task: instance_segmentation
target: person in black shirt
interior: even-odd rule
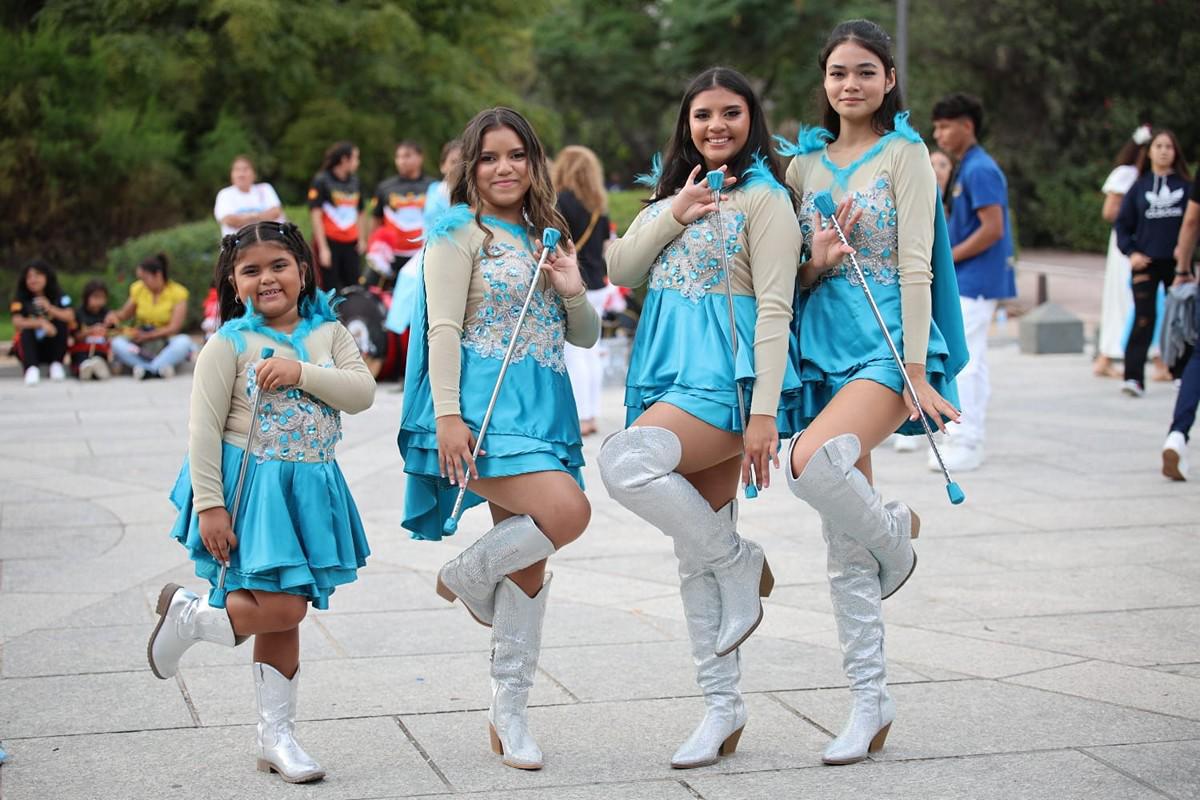
[[[351,142],[336,142],[325,153],[321,170],[314,178],[308,194],[308,203],[312,223],[313,247],[318,262],[320,282],[323,288],[340,290],[347,286],[358,285],[360,277],[360,255],[365,252],[365,226],[360,224],[364,203],[357,174],[360,158],[358,149]]]
[[[411,258],[419,252],[424,242],[424,211],[428,189],[433,179],[423,173],[423,149],[415,141],[401,141],[395,149],[395,163],[397,174],[379,183],[370,205],[369,234],[374,234],[377,226],[390,231],[394,243],[393,275]]]
[[[587,290],[587,297],[601,316],[608,283],[603,249],[609,237],[610,229],[601,163],[593,151],[583,146],[568,146],[561,151],[552,166],[552,178],[557,194],[557,206],[569,226],[568,234],[575,246],[581,274]],[[596,420],[599,410],[603,373],[603,364],[599,348],[583,349],[566,344],[565,359],[580,419],[581,434],[588,435],[597,432]]]
[[[54,271],[45,260],[35,259],[26,264],[20,275],[11,308],[13,325],[19,336],[20,356],[25,372],[25,383],[31,387],[40,381],[40,364],[48,364],[51,380],[60,381],[66,376],[63,363],[67,350],[67,336],[74,319],[70,298],[61,291]]]

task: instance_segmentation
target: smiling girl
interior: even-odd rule
[[[788,449],[787,478],[793,492],[821,514],[835,619],[854,702],[846,727],[824,752],[825,764],[850,764],[881,748],[896,712],[886,688],[881,601],[903,585],[917,564],[911,543],[920,521],[905,504],[884,502],[872,485],[871,450],[892,433],[920,434],[923,430],[911,400],[903,391],[903,378],[880,331],[856,274],[842,262],[842,254],[820,243],[830,232],[814,207],[814,195],[828,190],[840,203],[848,238],[922,405],[939,426],[958,416],[953,378],[967,360],[957,290],[934,171],[925,145],[906,120],[887,34],[871,21],[855,20],[835,27],[819,57],[825,92],[824,128],[806,129],[784,153],[794,156],[786,181],[800,199],[800,223],[811,256],[800,266],[799,282],[806,294],[800,334],[807,429],[793,438]]]
[[[174,677],[183,653],[200,640],[232,647],[255,636],[253,670],[259,714],[257,746],[258,770],[277,772],[288,783],[321,779],[325,772],[293,738],[299,673],[299,628],[309,604],[324,609],[336,586],[354,581],[369,553],[364,529],[333,452],[342,435],[340,411],[355,414],[371,406],[376,385],[352,337],[335,318],[326,295],[316,291],[312,255],[295,224],[259,221],[224,237],[215,273],[223,324],[197,358],[189,421],[189,454],[170,498],[180,513],[171,534],[189,550],[197,575],[216,585],[221,564],[227,565],[227,609],[211,607],[205,599],[173,583],[162,588],[157,609],[160,618],[147,646],[150,665],[157,678]],[[237,520],[230,517],[239,468],[249,458]],[[257,418],[252,418],[256,392],[262,395]],[[251,453],[244,450],[251,427],[254,431]],[[265,347],[274,348],[277,356],[259,358]]]
[[[545,559],[583,534],[591,514],[581,486],[582,448],[578,417],[564,361],[564,342],[591,348],[599,338],[599,318],[586,296],[573,245],[567,241],[548,256],[541,274],[537,269],[540,235],[547,226],[565,232],[567,226],[557,210],[544,151],[530,124],[516,111],[501,107],[483,111],[469,123],[462,136],[461,169],[455,170],[450,207],[428,234],[424,260],[424,285],[414,313],[399,444],[408,477],[403,525],[418,539],[440,539],[460,485],[470,476],[465,508],[487,500],[494,526],[438,572],[438,593],[451,602],[458,598],[477,622],[492,627],[492,700],[489,716],[492,747],[509,767],[541,769],[543,753],[527,727],[526,705],[539,657],[542,624],[549,590]],[[472,459],[474,445],[531,280],[539,282],[499,395],[480,457]]]
[[[605,440],[599,459],[602,478],[614,499],[673,539],[683,604],[706,715],[670,760],[674,768],[699,767],[734,752],[748,715],[740,691],[739,645],[753,632],[763,616],[760,595],[769,594],[773,580],[761,546],[737,534],[737,490],[740,478],[761,488],[769,486],[770,466],[777,463],[780,431],[795,430],[788,415],[798,399],[799,379],[788,357],[800,236],[794,209],[769,146],[769,136],[761,105],[745,78],[734,70],[717,67],[698,75],[686,89],[660,174],[651,176],[655,197],[607,252],[611,281],[624,286],[648,285],[631,358],[626,388],[627,429]],[[697,179],[716,169],[726,174],[719,221],[712,191]],[[734,362],[725,283],[730,281],[739,357]],[[736,392],[741,392],[750,417],[744,431]],[[723,271],[726,256],[733,274]]]

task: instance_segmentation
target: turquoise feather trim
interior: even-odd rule
[[[754,186],[762,184],[771,190],[787,192],[785,188],[775,177],[765,157],[760,153],[755,153],[752,158],[752,164],[743,173],[738,183],[733,186],[734,189],[749,189]]]
[[[635,184],[651,188],[656,188],[663,172],[661,153],[656,153],[652,158],[650,172],[636,175],[634,179]]]
[[[335,308],[344,298],[335,298],[334,289],[324,293],[318,290],[311,299],[307,298],[301,302],[300,309],[301,322],[290,335],[275,330],[267,326],[262,315],[255,312],[252,302],[247,302],[243,316],[225,322],[218,330],[217,334],[229,340],[238,354],[244,353],[247,345],[244,332],[254,332],[293,349],[299,361],[309,361],[308,352],[303,342],[310,333],[325,323],[337,321]]]
[[[831,132],[821,126],[802,126],[795,143],[790,142],[784,137],[777,135],[773,137],[778,145],[776,152],[780,155],[786,157],[793,157],[823,150],[829,142],[835,138]]]
[[[474,220],[474,215],[466,204],[460,203],[452,206],[440,215],[432,228],[426,235],[426,243],[431,244],[438,240],[450,236],[455,230]]]
[[[906,110],[895,115],[893,122],[894,131],[902,137],[913,143],[923,142],[923,139],[918,131],[909,123],[910,111]]]

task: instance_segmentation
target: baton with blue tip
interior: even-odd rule
[[[868,301],[876,321],[898,367],[906,389],[912,399],[913,403],[946,482],[946,491],[952,504],[957,505],[964,502],[965,494],[957,482],[952,480],[933,437],[933,432],[910,379],[905,369],[904,363],[884,321],[867,283],[865,275],[856,258],[855,253],[851,252],[848,257]],[[845,246],[850,247],[847,237],[836,217],[836,204],[830,192],[824,191],[816,195],[813,201],[817,210],[832,223],[841,241]]]

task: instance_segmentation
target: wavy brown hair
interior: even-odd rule
[[[567,235],[567,224],[556,208],[556,195],[551,180],[545,150],[532,127],[523,116],[511,108],[495,107],[480,112],[469,122],[460,138],[462,145],[461,168],[455,170],[454,179],[450,194],[452,204],[464,203],[475,210],[475,222],[487,233],[483,246],[486,251],[492,243],[493,233],[482,221],[482,202],[476,181],[476,173],[482,152],[483,139],[486,133],[502,127],[511,129],[522,142],[526,152],[530,185],[522,204],[522,214],[526,223],[540,233],[544,228],[553,227]]]
[[[588,212],[606,214],[608,210],[607,195],[603,180],[603,170],[600,160],[592,150],[584,146],[572,145],[562,149],[553,162],[551,168],[551,179],[557,191],[571,191]]]

